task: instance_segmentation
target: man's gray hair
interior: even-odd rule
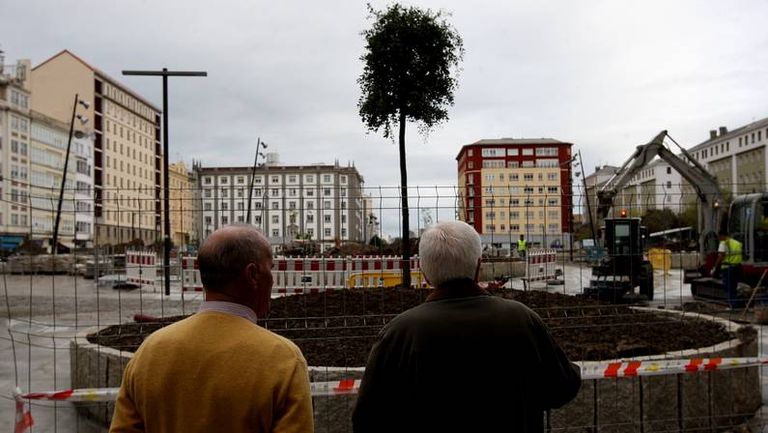
[[[422,235],[419,242],[419,256],[421,270],[433,286],[437,287],[448,281],[463,278],[474,279],[478,261],[482,255],[480,237],[473,227],[461,221],[449,221],[438,223],[428,228]]]

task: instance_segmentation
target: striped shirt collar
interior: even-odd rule
[[[199,307],[198,313],[206,312],[210,312],[210,311],[223,313],[241,317],[250,321],[255,324],[257,324],[257,314],[251,309],[243,305],[231,302],[221,301],[203,301]]]

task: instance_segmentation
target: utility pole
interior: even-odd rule
[[[166,296],[170,295],[170,257],[171,243],[170,234],[169,183],[168,162],[169,142],[168,138],[169,134],[168,115],[168,77],[173,76],[196,77],[206,77],[208,72],[202,71],[169,71],[166,67],[161,70],[154,71],[126,70],[122,71],[123,75],[152,76],[162,76],[163,108],[163,187],[164,195],[163,199],[164,215],[164,255],[163,259],[165,291]]]

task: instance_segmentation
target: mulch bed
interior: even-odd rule
[[[539,291],[497,290],[492,294],[522,302],[538,313],[549,326],[553,335],[572,360],[600,360],[659,354],[671,351],[709,346],[735,337],[714,321],[695,319],[682,319],[676,315],[635,310],[625,305],[606,305],[587,298]],[[425,290],[403,289],[361,289],[289,296],[273,300],[270,318],[260,321],[261,325],[292,340],[299,346],[310,365],[337,366],[363,366],[377,334],[383,325],[397,314],[423,302],[429,292]],[[152,322],[128,323],[107,327],[88,337],[89,342],[134,352],[149,333],[184,317],[176,316]]]

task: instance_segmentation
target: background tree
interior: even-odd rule
[[[362,121],[370,131],[383,130],[384,138],[390,138],[395,125],[399,126],[399,160],[401,179],[402,239],[409,239],[409,216],[405,143],[406,121],[418,122],[422,134],[448,118],[447,107],[453,105],[459,64],[463,56],[463,45],[461,37],[445,20],[442,13],[394,4],[384,11],[378,11],[368,6],[374,22],[372,27],[362,33],[366,41],[365,52],[361,58],[364,63],[364,69],[358,80],[362,93],[358,106]],[[402,242],[403,270],[403,286],[410,287],[410,242]]]

